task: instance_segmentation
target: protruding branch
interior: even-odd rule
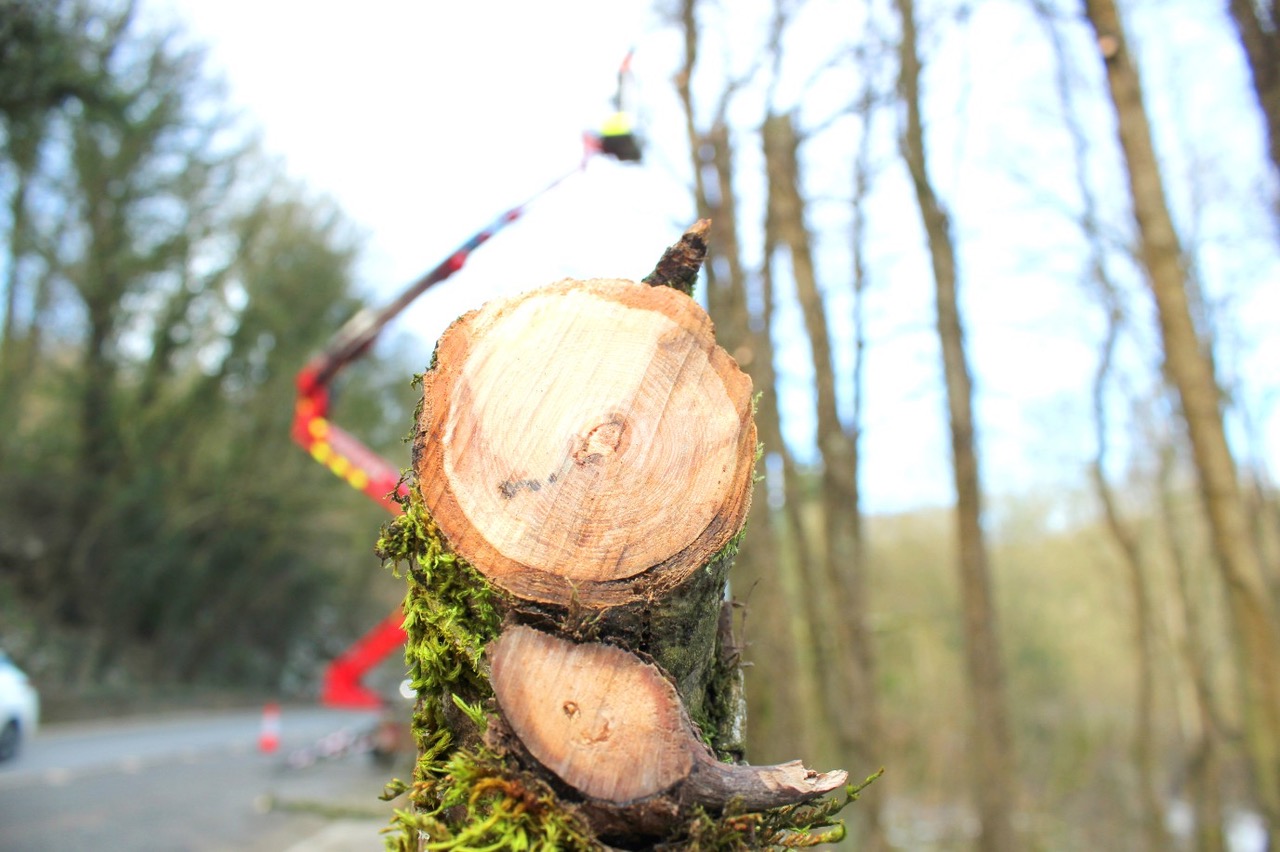
[[[754,766],[718,762],[702,750],[696,754],[695,768],[688,778],[682,791],[684,798],[693,802],[718,808],[732,801],[747,810],[761,810],[803,802],[842,788],[848,781],[848,772],[841,770],[821,773],[807,768],[798,760],[776,765]]]
[[[652,286],[669,286],[691,296],[697,276],[707,252],[707,238],[711,224],[711,219],[700,219],[683,234],[679,241],[667,248],[653,271],[641,281]]]

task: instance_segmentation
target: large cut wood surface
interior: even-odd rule
[[[438,345],[436,366],[424,377],[424,401],[416,450],[416,471],[425,503],[453,548],[496,582],[521,596],[550,602],[621,603],[636,595],[626,582],[658,566],[667,587],[703,564],[740,529],[748,506],[755,445],[750,380],[714,341],[711,323],[696,302],[676,290],[619,280],[565,281],[515,298],[491,303],[451,325]]]

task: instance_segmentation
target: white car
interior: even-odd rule
[[[17,753],[23,741],[35,733],[39,718],[39,696],[26,675],[8,657],[4,652],[0,650],[0,762],[12,759]]]

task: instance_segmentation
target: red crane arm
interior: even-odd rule
[[[521,216],[527,206],[585,167],[592,156],[599,153],[624,162],[641,160],[640,141],[633,133],[625,111],[624,94],[630,74],[631,53],[627,54],[619,70],[614,114],[600,134],[584,134],[584,155],[580,165],[547,185],[521,205],[511,209],[462,244],[441,263],[404,289],[395,299],[378,309],[358,312],[337,333],[326,349],[310,361],[296,376],[297,397],[291,431],[292,439],[339,477],[395,513],[401,510],[394,497],[405,492],[399,469],[328,419],[331,380],[348,364],[369,350],[384,327],[423,293],[461,269],[471,252]],[[331,707],[376,708],[382,703],[378,694],[361,684],[365,674],[405,641],[399,609],[380,622],[328,665],[324,675],[321,702]]]
[[[401,510],[394,495],[405,493],[399,469],[368,448],[362,441],[329,421],[329,384],[345,366],[368,351],[383,328],[419,296],[463,267],[470,253],[504,227],[518,219],[529,204],[580,170],[581,166],[555,180],[519,207],[513,208],[465,242],[446,259],[381,308],[359,312],[339,330],[328,347],[308,363],[295,378],[298,395],[290,434],[295,442],[347,483],[386,507],[393,515]],[[381,706],[381,697],[360,682],[366,673],[406,640],[399,609],[380,622],[330,663],[324,674],[321,701],[326,706],[363,709]]]
[[[379,709],[382,705],[381,696],[361,683],[364,675],[405,642],[405,634],[402,628],[402,613],[397,609],[376,625],[327,666],[322,679],[321,701],[325,706],[355,709]]]

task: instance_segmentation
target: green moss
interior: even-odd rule
[[[544,781],[484,747],[482,740],[493,693],[483,670],[483,652],[501,628],[502,592],[451,550],[413,488],[400,516],[383,527],[375,552],[409,585],[404,604],[407,660],[412,684],[419,697],[413,713],[412,728],[419,754],[411,784],[395,781],[387,787],[385,799],[408,793],[408,807],[396,810],[390,826],[384,830],[386,849],[399,851],[442,850],[453,852],[595,850],[604,848],[569,803],[562,802]],[[860,788],[849,787],[846,796],[748,814],[730,807],[720,814],[698,810],[662,848],[713,852],[814,846],[839,840],[845,828],[834,816],[855,798]],[[709,745],[724,759],[740,758],[737,660],[721,652],[717,637],[711,671],[697,720]],[[723,592],[724,577],[741,541],[741,532],[708,564],[703,582]]]
[[[525,773],[511,770],[500,758],[483,748],[457,750],[440,766],[447,784],[442,787],[435,808],[396,812],[395,825],[389,830],[388,848],[396,850],[451,850],[455,852],[496,852],[500,850],[551,852],[600,849],[585,825],[563,807],[550,787]]]
[[[407,578],[408,590],[404,604],[404,629],[407,635],[406,656],[412,686],[419,697],[412,718],[412,730],[418,750],[413,786],[396,785],[409,791],[413,810],[396,813],[401,838],[387,841],[389,848],[417,849],[418,822],[442,811],[443,803],[456,796],[458,783],[450,774],[449,763],[463,742],[478,742],[485,726],[479,707],[492,696],[492,690],[482,671],[484,647],[497,635],[501,620],[496,598],[499,593],[474,568],[450,550],[414,488],[402,501],[403,513],[383,528],[375,550],[396,575]]]

